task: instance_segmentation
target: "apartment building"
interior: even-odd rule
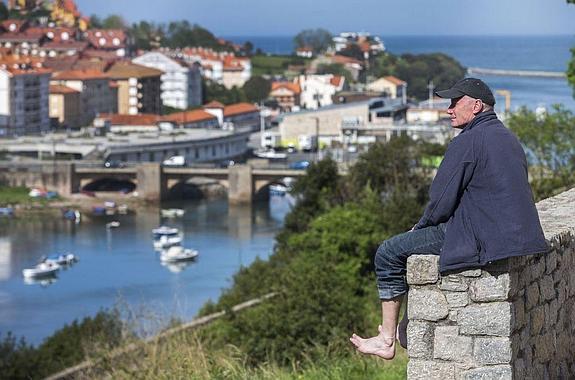
[[[165,72],[156,69],[129,62],[116,62],[106,73],[109,77],[117,83],[118,98],[117,109],[119,114],[126,114],[133,115],[145,113],[152,114],[160,114],[162,105],[161,94],[161,77]]]
[[[200,66],[197,62],[189,63],[183,60],[169,57],[165,53],[153,51],[155,52],[147,52],[132,60],[131,62],[144,66],[162,71],[161,80],[161,99],[164,106],[185,110],[191,107],[201,105],[202,101],[202,82]]]
[[[49,113],[52,126],[56,128],[70,128],[74,129],[80,127],[82,118],[81,96],[81,92],[72,88],[60,85],[50,85],[49,106]]]
[[[50,70],[25,64],[0,64],[0,137],[9,137],[44,133],[48,131],[50,126],[49,113],[49,94]]]
[[[118,105],[117,98],[115,94],[115,90],[111,88],[109,75],[100,71],[88,69],[89,70],[70,70],[58,72],[54,74],[50,83],[53,85],[61,85],[75,90],[80,92],[81,113],[81,117],[79,121],[79,126],[89,126],[99,113],[116,113]]]

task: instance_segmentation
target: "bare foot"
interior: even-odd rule
[[[395,353],[395,336],[387,337],[384,336],[381,330],[381,326],[379,326],[379,335],[365,339],[355,334],[353,334],[350,340],[355,346],[358,351],[367,354],[375,355],[388,360],[394,359]]]

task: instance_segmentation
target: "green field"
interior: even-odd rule
[[[256,76],[267,75],[281,75],[287,70],[289,65],[307,65],[310,61],[310,59],[294,56],[270,55],[271,56],[261,55],[257,55],[251,58],[252,68],[252,75]]]

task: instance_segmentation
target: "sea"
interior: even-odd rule
[[[575,35],[533,36],[380,36],[388,52],[399,55],[405,54],[444,53],[456,59],[465,67],[476,67],[494,69],[518,70],[555,71],[565,72],[571,56],[570,48],[575,48]],[[483,75],[476,75],[487,83],[495,90],[507,90],[511,92],[512,111],[524,107],[535,109],[542,106],[548,108],[555,104],[561,104],[575,113],[574,91],[565,79]],[[253,42],[254,49],[259,48],[270,54],[291,54],[294,49],[292,36],[226,36],[225,38],[236,43]],[[504,99],[497,99],[500,106],[504,104]]]

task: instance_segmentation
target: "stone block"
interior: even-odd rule
[[[468,292],[446,292],[445,294],[447,302],[448,303],[450,308],[454,308],[467,306],[469,303],[469,297],[467,293]]]
[[[458,316],[458,321],[461,334],[472,335],[501,336],[509,336],[511,332],[511,304],[507,302],[493,302],[495,303],[477,304],[472,304],[460,310]]]
[[[440,326],[435,328],[435,333],[433,349],[433,357],[436,359],[463,363],[472,361],[472,354],[473,342],[471,337],[458,335],[459,328],[456,326]]]
[[[533,265],[531,265],[528,269],[530,270],[531,278],[530,276],[531,281],[533,281],[537,280],[544,274],[545,270],[545,260],[544,256],[537,256],[539,257],[535,257],[535,260]]]
[[[526,322],[525,307],[525,302],[523,298],[519,298],[513,302],[513,307],[515,326],[513,326],[514,329],[518,329],[522,327],[523,327]]]
[[[439,280],[439,255],[411,255],[407,261],[407,282],[411,285],[419,285],[435,283]]]
[[[470,289],[471,299],[476,302],[480,302],[503,301],[508,299],[509,293],[509,274],[505,273],[494,276],[488,274],[484,270],[484,276],[473,280],[470,284]]]
[[[408,313],[410,320],[416,320],[437,321],[448,317],[449,309],[445,295],[438,289],[433,287],[431,288],[423,288],[419,289],[415,288],[411,288],[409,291]]]
[[[547,329],[554,328],[556,324],[558,315],[558,303],[556,299],[554,299],[549,303],[545,305],[545,325]]]
[[[448,320],[452,322],[457,323],[458,310],[451,310],[449,311]]]
[[[551,274],[557,267],[557,254],[556,250],[554,250],[550,252],[545,256],[546,264],[546,269],[545,273],[547,274]]]
[[[427,359],[432,357],[433,350],[434,326],[431,322],[410,321],[407,328],[408,352],[408,356],[411,358]]]
[[[477,364],[482,365],[507,364],[511,363],[512,356],[511,343],[509,338],[498,338],[500,337],[487,338],[479,337],[475,339],[473,351],[473,357]]]
[[[541,297],[543,301],[548,301],[553,299],[556,298],[556,293],[552,276],[550,275],[545,275],[540,279],[539,284],[540,291]]]
[[[534,345],[534,356],[536,360],[543,363],[551,360],[555,352],[555,341],[553,333],[547,333],[537,338],[537,344]]]
[[[481,276],[482,272],[482,270],[480,269],[474,269],[472,270],[468,270],[459,272],[459,276],[460,275],[464,277],[477,277]]]
[[[539,283],[535,282],[528,286],[526,296],[526,310],[528,311],[539,304],[540,293],[539,288]]]
[[[545,312],[544,314],[545,309],[543,305],[533,309],[530,313],[530,324],[531,328],[530,333],[532,337],[538,336],[542,329],[544,325],[545,321]]]
[[[457,275],[451,274],[453,275],[448,275],[441,278],[440,289],[447,291],[465,291],[468,289],[468,285],[464,277]]]
[[[455,367],[453,363],[442,363],[433,361],[415,360],[410,360],[407,367],[407,378],[410,380],[455,380]]]
[[[462,379],[469,380],[512,380],[513,377],[511,365],[502,365],[498,366],[492,366],[474,369],[468,371],[462,372]]]

